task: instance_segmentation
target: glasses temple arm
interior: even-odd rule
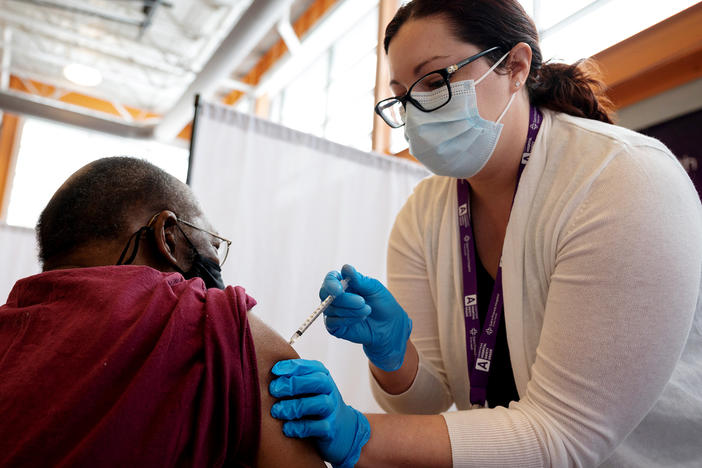
[[[495,46],[480,53],[463,60],[453,65],[446,68],[447,72],[451,74],[456,72],[457,70],[470,63],[492,52],[500,49],[500,47]]]

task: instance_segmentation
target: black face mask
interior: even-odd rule
[[[221,274],[221,269],[218,263],[201,255],[179,225],[178,228],[195,253],[191,267],[188,271],[184,271],[177,267],[186,280],[198,277],[204,281],[206,288],[217,288],[223,290],[225,287]],[[119,265],[127,265],[132,263],[137,255],[140,239],[143,233],[152,231],[154,229],[149,226],[143,226],[131,236],[121,254],[116,264]],[[134,246],[131,255],[126,260],[124,259],[130,246],[134,240]]]
[[[184,278],[189,279],[197,277],[202,278],[207,288],[217,288],[221,290],[226,289],[222,278],[220,265],[216,262],[199,254],[193,246],[195,253],[191,268],[187,271],[182,272]]]

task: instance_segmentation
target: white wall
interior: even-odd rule
[[[618,110],[616,124],[635,130],[644,128],[667,121],[702,108],[702,79],[698,79],[646,99]]]
[[[397,158],[368,153],[246,115],[218,105],[203,103],[196,124],[192,181],[193,190],[202,204],[203,210],[220,233],[234,242],[223,271],[224,283],[244,286],[259,303],[253,311],[287,340],[308,315],[320,304],[318,291],[326,273],[348,262],[365,274],[385,281],[387,240],[395,217],[418,182],[429,174],[422,166]],[[328,335],[320,318],[294,346],[303,358],[321,360],[329,369],[347,402],[364,411],[379,411],[370,391],[367,361],[360,345],[346,342]]]
[[[4,224],[0,224],[0,264],[3,268],[0,268],[0,304],[4,304],[9,293],[17,280],[40,272],[40,267],[37,258],[37,252],[34,231],[30,229],[8,226]]]

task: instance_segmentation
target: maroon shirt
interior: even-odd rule
[[[0,311],[0,466],[253,466],[260,439],[260,398],[254,348],[246,313],[256,302],[239,287],[206,290],[201,279],[186,280],[178,273],[162,273],[146,266],[112,266],[50,271],[18,281]]]

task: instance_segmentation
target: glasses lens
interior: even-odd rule
[[[224,263],[228,255],[229,245],[229,243],[225,241],[220,241],[219,245],[217,249],[217,258],[218,256],[220,266],[222,266]]]
[[[410,96],[414,101],[418,102],[425,111],[432,111],[442,106],[448,102],[449,98],[449,84],[440,73],[431,73],[415,83],[410,92]]]
[[[387,124],[395,128],[400,127],[404,125],[404,108],[402,104],[398,99],[392,98],[380,102],[377,106],[378,112]]]

